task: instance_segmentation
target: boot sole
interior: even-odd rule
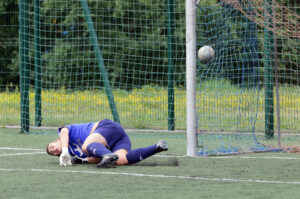
[[[99,163],[97,166],[97,168],[115,168],[115,164],[114,163],[120,158],[117,156],[112,156],[114,157],[109,158],[104,161]]]

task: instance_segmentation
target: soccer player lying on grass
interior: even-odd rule
[[[97,163],[97,168],[107,168],[112,167],[115,165],[126,165],[135,163],[147,158],[159,152],[168,150],[167,142],[163,140],[158,141],[158,143],[144,148],[138,148],[131,151],[131,141],[121,125],[108,119],[105,119],[96,123],[89,123],[75,124],[64,126],[58,129],[58,133],[60,138],[48,144],[46,150],[49,155],[59,156],[60,166],[68,166],[73,164],[92,163]]]

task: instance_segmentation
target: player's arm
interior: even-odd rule
[[[60,132],[60,139],[62,147],[62,152],[60,156],[60,166],[68,166],[72,165],[71,161],[71,157],[68,151],[69,141],[69,129],[67,128],[62,128]]]
[[[67,147],[68,149],[69,143],[69,129],[67,128],[62,128],[60,132],[60,139],[62,147],[62,148]]]

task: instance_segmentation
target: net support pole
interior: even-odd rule
[[[196,132],[197,128],[196,119],[196,7],[195,0],[186,0],[186,85],[187,105],[186,109],[187,109],[186,115],[187,119],[186,123],[187,127],[187,156],[197,156],[196,147]]]
[[[35,126],[36,126],[40,127],[42,119],[41,114],[41,65],[41,54],[40,35],[40,0],[34,0],[34,44],[35,54],[34,64],[35,84]]]
[[[273,75],[274,53],[274,36],[272,31],[265,28],[264,33],[264,49],[265,53],[264,62],[264,71],[265,93],[265,136],[268,140],[269,139],[274,137],[274,111],[273,90]],[[265,16],[264,22],[266,26],[267,27],[271,27],[273,26],[272,19],[272,0],[265,0]]]
[[[174,42],[174,25],[175,27],[174,20],[174,7],[173,0],[169,0],[167,1],[168,13],[168,20],[167,24],[168,36],[168,130],[174,130],[175,128],[175,124],[174,105],[175,107],[174,100],[174,61],[173,52],[174,46],[173,48]]]
[[[105,89],[108,100],[112,114],[114,121],[120,123],[120,121],[115,103],[111,88],[109,81],[108,75],[105,68],[101,51],[99,45],[96,32],[95,31],[89,8],[86,0],[81,0],[81,4],[83,8],[90,35],[91,42],[94,48],[99,68],[100,68],[101,76]]]
[[[19,36],[20,40],[19,51],[20,61],[19,65],[20,73],[20,104],[21,108],[20,117],[20,129],[22,133],[28,133],[29,131],[30,120],[29,119],[29,88],[30,78],[29,55],[29,40],[28,42],[29,36],[29,4],[28,0],[19,0]]]
[[[275,78],[276,96],[276,114],[277,124],[276,124],[278,140],[278,147],[281,147],[281,141],[280,122],[280,106],[279,87],[279,80],[278,57],[278,51],[277,38],[275,33],[274,36],[274,58]],[[274,32],[276,32],[276,25],[275,18],[276,14],[275,5],[275,0],[272,0],[272,16],[273,14],[272,20],[273,24]]]

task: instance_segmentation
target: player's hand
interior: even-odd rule
[[[71,161],[71,157],[68,151],[68,148],[67,147],[63,147],[62,150],[62,152],[59,158],[60,162],[60,166],[70,166],[72,165]]]

